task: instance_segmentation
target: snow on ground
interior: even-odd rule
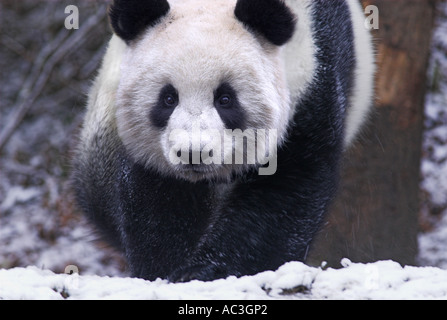
[[[48,270],[42,270],[35,267],[15,268],[8,270],[0,270],[0,299],[165,299],[182,299],[194,300],[198,299],[249,300],[282,299],[447,299],[447,270],[431,267],[402,267],[393,261],[383,261],[370,264],[356,264],[345,259],[343,261],[344,269],[331,269],[313,268],[297,262],[287,263],[275,272],[269,271],[252,276],[238,278],[232,277],[211,282],[194,281],[187,283],[173,284],[161,279],[151,282],[133,278],[87,276],[55,274]]]
[[[424,266],[434,265],[440,268],[447,270],[447,214],[445,213],[442,220],[438,222],[435,229],[430,232],[426,233],[420,233],[419,238],[419,254],[418,261],[419,265]]]

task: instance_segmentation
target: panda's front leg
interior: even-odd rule
[[[233,275],[237,276],[250,275],[267,270],[275,270],[284,263],[290,261],[304,261],[311,240],[319,226],[325,210],[325,205],[320,207],[315,202],[313,209],[311,203],[312,199],[304,200],[302,205],[296,201],[284,199],[273,190],[247,190],[245,196],[241,195],[240,201],[245,203],[228,205],[221,214],[221,218],[203,238],[192,259],[186,264],[170,275],[169,280],[175,282],[183,282],[195,279],[208,281]],[[328,199],[323,203],[329,203]]]
[[[304,261],[312,239],[319,227],[336,189],[337,179],[336,157],[331,159],[313,158],[312,163],[306,163],[303,158],[301,163],[285,161],[275,175],[250,179],[246,182],[237,184],[221,206],[218,218],[202,237],[196,250],[187,264],[174,271],[168,278],[173,282],[183,282],[195,279],[208,281],[233,275],[237,276],[252,275],[262,271],[275,270],[287,261]]]

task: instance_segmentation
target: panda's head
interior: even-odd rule
[[[283,141],[292,114],[280,49],[293,35],[296,18],[281,0],[153,0],[115,0],[110,10],[111,23],[115,33],[126,43],[126,49],[121,59],[121,73],[116,99],[118,133],[127,150],[134,160],[163,174],[171,175],[191,181],[206,179],[225,179],[252,166],[259,166],[274,156],[271,147],[274,141],[275,147]],[[244,142],[239,144],[230,136],[242,133]],[[256,152],[256,147],[264,143],[269,148],[267,152]],[[237,161],[237,153],[243,154],[243,162]],[[255,151],[255,163],[249,159]]]

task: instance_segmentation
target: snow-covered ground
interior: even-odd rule
[[[48,270],[42,270],[34,267],[0,270],[0,299],[152,299],[183,299],[187,300],[206,299],[243,300],[288,299],[447,299],[447,270],[430,267],[402,267],[393,261],[383,261],[370,264],[356,264],[346,260],[342,261],[344,269],[331,269],[313,268],[297,262],[287,263],[275,272],[271,271],[240,278],[231,277],[211,282],[194,281],[187,283],[172,284],[164,280],[157,280],[152,282],[132,278],[87,276],[55,274]]]
[[[74,86],[44,96],[36,102],[37,108],[31,110],[27,118],[13,136],[1,155],[0,168],[0,299],[234,299],[447,299],[447,74],[447,37],[447,4],[443,3],[444,16],[440,19],[435,36],[430,70],[431,88],[426,100],[426,126],[421,186],[424,202],[422,213],[423,227],[419,239],[419,267],[403,267],[391,261],[382,261],[370,264],[357,264],[344,260],[342,269],[313,268],[299,263],[288,263],[278,270],[238,279],[232,277],[207,283],[195,281],[183,284],[170,284],[163,280],[151,282],[130,278],[119,256],[104,245],[95,242],[96,237],[81,215],[73,207],[73,202],[66,188],[68,149],[81,118],[82,102],[72,102],[70,111],[62,107]],[[2,58],[12,54],[0,51],[0,69],[8,72],[10,80],[0,86],[0,129],[4,126],[15,98],[14,88],[20,88],[29,65],[8,63]],[[1,51],[4,44],[18,53],[23,49],[19,44],[28,41],[19,35],[16,43],[11,39],[2,39]],[[76,64],[58,72],[68,78],[76,77]],[[81,55],[71,59],[93,69],[92,61],[82,62]],[[68,275],[63,273],[78,269],[79,274]],[[22,35],[24,31],[19,29],[15,34]],[[85,87],[89,81],[79,81]],[[86,87],[75,89],[85,92]],[[37,19],[42,16],[32,13]],[[47,16],[54,16],[50,10]],[[0,1],[0,14],[3,5]]]

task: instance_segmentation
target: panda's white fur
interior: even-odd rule
[[[121,39],[113,35],[108,45],[107,51],[103,59],[101,68],[96,79],[91,87],[87,107],[87,113],[84,120],[83,129],[81,133],[81,137],[82,145],[87,145],[94,137],[98,131],[102,131],[109,126],[116,126],[116,92],[119,84],[121,71],[121,64],[123,55],[126,49],[126,45]],[[79,152],[81,156],[86,154]]]
[[[350,7],[353,26],[354,38],[354,46],[356,61],[356,67],[354,73],[354,82],[352,92],[352,96],[350,101],[351,107],[348,111],[345,132],[345,145],[348,146],[354,139],[367,118],[374,99],[374,83],[375,67],[374,50],[372,46],[372,37],[365,25],[364,11],[363,11],[359,1],[355,0],[346,0]]]
[[[299,99],[306,91],[314,76],[317,63],[315,55],[316,50],[311,29],[312,24],[311,15],[311,0],[287,0],[286,2],[289,7],[297,17],[296,30],[293,37],[283,48],[283,57],[286,68],[286,75],[292,104],[296,104]],[[294,111],[292,107],[292,116]]]
[[[317,65],[315,54],[316,50],[311,29],[311,0],[286,0],[287,4],[297,17],[296,31],[292,39],[283,47],[277,47],[260,38],[256,38],[233,17],[236,0],[170,0],[171,10],[161,23],[147,29],[138,42],[128,45],[116,35],[112,36],[101,70],[90,95],[88,114],[85,121],[84,139],[89,139],[89,128],[95,128],[91,124],[116,124],[119,136],[132,157],[146,166],[155,168],[161,172],[170,174],[174,171],[168,157],[170,148],[169,133],[176,128],[191,131],[194,125],[202,130],[215,129],[222,132],[225,128],[212,103],[212,94],[219,83],[225,80],[238,88],[241,103],[248,115],[248,127],[256,129],[278,129],[278,143],[282,142],[286,134],[287,128],[295,111],[294,107],[313,79]],[[350,107],[347,116],[345,134],[345,146],[349,145],[366,117],[371,104],[374,67],[370,35],[363,25],[362,10],[357,0],[347,0],[352,13],[355,34],[356,67]],[[180,104],[170,118],[167,128],[160,135],[160,130],[153,128],[146,114],[151,105],[155,103],[161,88],[166,82],[172,82],[182,95]],[[228,166],[220,166],[222,176],[230,172]],[[224,152],[233,152],[227,148]]]

